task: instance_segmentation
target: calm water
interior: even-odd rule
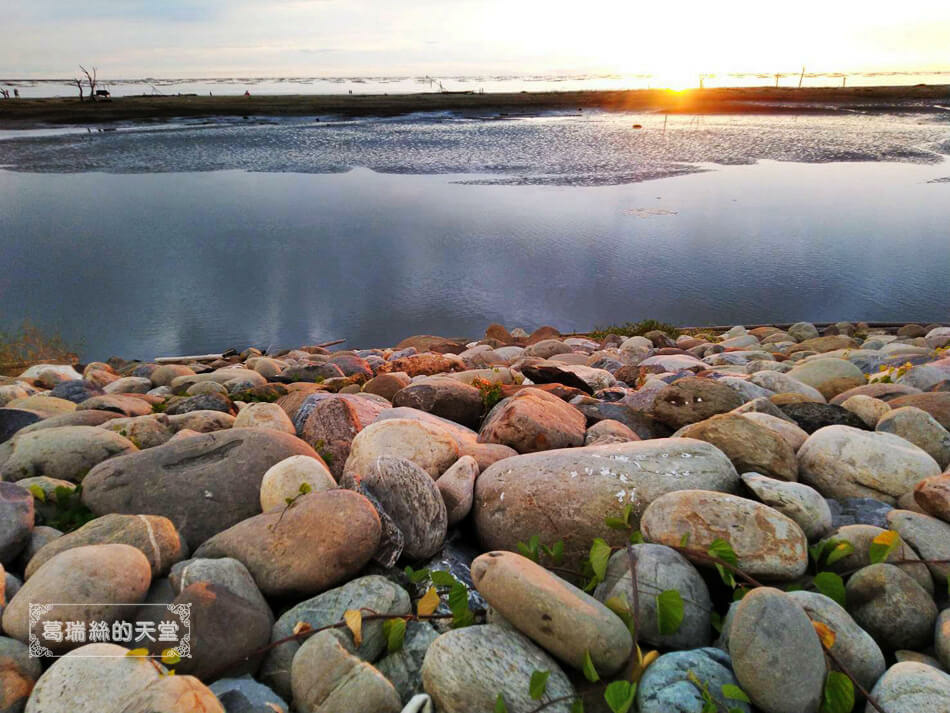
[[[649,316],[682,324],[845,319],[947,321],[950,307],[950,124],[929,119],[890,117],[828,117],[682,118],[663,130],[657,118],[612,115],[483,122],[447,117],[305,126],[298,123],[195,126],[88,134],[61,133],[0,140],[0,242],[0,327],[28,318],[85,344],[84,357],[151,357],[252,345],[281,347],[344,337],[350,346],[386,346],[414,332],[476,336],[492,321],[528,328],[550,323],[565,331]]]

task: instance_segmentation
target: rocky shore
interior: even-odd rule
[[[841,322],[819,330],[813,325],[564,337],[548,326],[530,334],[493,324],[478,341],[416,335],[391,348],[334,351],[311,345],[266,356],[254,348],[201,360],[32,366],[16,377],[0,377],[0,713],[516,713],[598,711],[653,713],[915,713],[950,709],[950,326],[909,324],[885,330]]]

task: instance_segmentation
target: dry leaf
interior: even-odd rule
[[[362,640],[362,614],[360,610],[352,610],[345,610],[343,617],[347,627],[352,633],[355,647],[360,647]]]
[[[427,616],[432,614],[436,609],[440,602],[440,598],[435,587],[431,586],[422,598],[417,603],[417,614],[420,616]]]
[[[834,645],[836,638],[835,632],[826,625],[824,623],[812,620],[812,624],[824,648],[829,649]]]
[[[312,626],[308,623],[303,621],[298,621],[295,625],[292,631],[293,635],[298,635],[312,630]]]

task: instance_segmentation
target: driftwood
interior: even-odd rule
[[[199,355],[189,355],[169,357],[159,357],[154,359],[154,363],[175,363],[187,361],[212,361],[225,358],[230,355],[236,355],[237,351],[229,350],[229,352]],[[340,344],[346,341],[346,339],[337,339],[310,346],[322,348]]]

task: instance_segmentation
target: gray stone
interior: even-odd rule
[[[556,662],[521,633],[492,624],[456,629],[441,635],[429,646],[422,668],[424,690],[430,695],[437,709],[443,713],[471,713],[475,711],[493,711],[498,694],[502,696],[510,713],[526,713],[535,709],[539,703],[529,697],[529,684],[532,673],[538,670],[550,671],[545,693],[552,699],[573,695],[573,687]],[[569,713],[570,701],[548,706],[545,710],[554,713]]]
[[[870,693],[882,708],[889,713],[944,713],[950,710],[950,675],[924,664],[915,662],[902,662],[894,665],[880,678]],[[868,702],[864,708],[865,713],[879,713],[874,707]]]
[[[934,647],[940,663],[946,669],[950,663],[950,609],[944,609],[938,616],[935,626],[934,639]]]
[[[9,483],[0,482],[0,564],[10,564],[30,541],[30,535],[34,525],[34,499],[30,492],[19,486]]]
[[[787,329],[787,334],[798,342],[802,342],[811,339],[818,338],[820,335],[817,329],[812,323],[804,322],[797,322]]]
[[[823,546],[826,541],[849,542],[853,548],[852,552],[829,565],[825,565],[826,569],[841,574],[852,572],[870,565],[870,549],[873,539],[885,532],[884,528],[863,524],[840,526],[821,542]],[[931,595],[934,590],[933,580],[927,567],[923,562],[916,563],[921,559],[910,545],[901,541],[885,560],[890,563],[908,560],[916,562],[899,565],[902,570],[909,575]]]
[[[211,692],[215,694],[225,709],[226,713],[288,713],[288,705],[282,698],[269,688],[257,682],[251,676],[246,675],[238,678],[221,678],[209,686]]]
[[[200,435],[104,462],[92,470],[84,482],[83,501],[97,515],[115,512],[131,514],[147,513],[167,516],[192,548],[219,532],[260,512],[259,493],[264,474],[273,465],[293,455],[317,457],[312,448],[293,436],[266,429],[240,429]]]
[[[937,561],[927,564],[936,582],[942,589],[950,572],[950,562],[943,563],[938,560],[950,560],[950,524],[928,515],[905,510],[896,509],[889,512],[887,517],[890,528],[898,532],[902,540],[912,547],[923,559]]]
[[[832,515],[827,501],[815,489],[803,484],[785,482],[756,473],[743,473],[741,477],[744,484],[764,503],[796,522],[810,541],[824,536],[832,528]]]
[[[729,649],[736,678],[757,708],[766,713],[816,713],[821,701],[826,668],[822,646],[809,619],[800,607],[785,593],[774,588],[763,587],[754,589],[741,600],[736,608],[729,635]]]
[[[947,469],[950,464],[950,432],[928,413],[918,408],[907,406],[891,410],[878,421],[876,430],[897,435],[912,443],[926,452],[936,461],[941,469]]]
[[[744,400],[735,390],[714,380],[691,377],[687,377],[676,381],[658,393],[653,405],[652,416],[673,428],[678,428],[707,419],[715,415],[725,413],[742,405]]]
[[[34,431],[16,436],[13,441],[13,453],[0,469],[0,476],[4,480],[14,481],[29,477],[45,475],[51,477],[80,482],[88,472],[98,464],[115,457],[137,452],[137,448],[127,439],[104,429],[90,426],[69,426]]]
[[[405,590],[382,576],[370,575],[350,581],[343,585],[300,603],[285,612],[276,622],[271,633],[271,641],[277,641],[291,635],[296,624],[302,621],[316,629],[342,621],[345,610],[366,608],[384,614],[398,616],[410,613],[410,599]],[[299,642],[291,641],[269,651],[261,669],[260,679],[285,698],[291,695],[291,664],[300,646]],[[364,660],[374,661],[386,646],[382,621],[366,621],[362,628],[363,640],[357,654]]]
[[[932,640],[938,612],[933,600],[924,588],[897,566],[885,563],[869,565],[855,573],[847,582],[846,589],[848,610],[858,624],[871,635],[885,649],[914,649],[926,647]]]
[[[689,649],[707,645],[710,639],[712,602],[705,581],[693,565],[684,557],[673,549],[661,545],[639,544],[632,547],[636,563],[639,609],[639,640],[664,649]],[[633,598],[629,560],[626,550],[619,550],[610,557],[605,579],[594,592],[594,597],[603,602],[614,597],[623,598],[632,611]],[[666,590],[678,590],[683,600],[683,621],[675,633],[663,634],[659,632],[657,616],[657,595]]]
[[[436,484],[445,504],[448,527],[452,527],[463,520],[471,510],[474,497],[474,486],[479,473],[478,463],[474,457],[467,455],[462,457],[440,476]]]
[[[402,649],[380,659],[376,664],[377,669],[392,682],[404,704],[409,702],[412,697],[422,691],[422,664],[429,647],[439,634],[431,625],[425,622],[410,621],[407,625]]]
[[[826,499],[832,514],[832,526],[836,528],[854,524],[869,525],[879,528],[887,529],[887,513],[892,510],[893,506],[872,498],[855,497],[837,499]]]
[[[13,638],[0,637],[0,713],[22,713],[30,693],[43,671],[40,659],[30,656],[29,647]]]
[[[886,668],[885,658],[880,648],[871,636],[858,625],[846,610],[830,598],[817,592],[800,590],[787,593],[805,612],[811,620],[825,624],[836,635],[831,650],[854,675],[862,686],[869,690],[884,672]]]
[[[725,699],[721,690],[724,685],[738,686],[738,682],[732,672],[730,657],[724,651],[714,648],[700,648],[695,650],[677,651],[662,655],[647,668],[638,684],[636,701],[638,713],[705,713],[705,702],[698,687],[690,679],[690,675],[704,684],[715,702],[718,710],[737,710],[743,713],[749,713],[751,709],[749,704],[733,699]]]
[[[173,565],[169,574],[169,579],[175,595],[195,583],[206,582],[228,589],[236,595],[252,603],[256,609],[266,612],[273,621],[273,615],[267,602],[261,593],[249,571],[242,563],[235,559],[226,557],[216,559],[204,558],[184,560]]]

